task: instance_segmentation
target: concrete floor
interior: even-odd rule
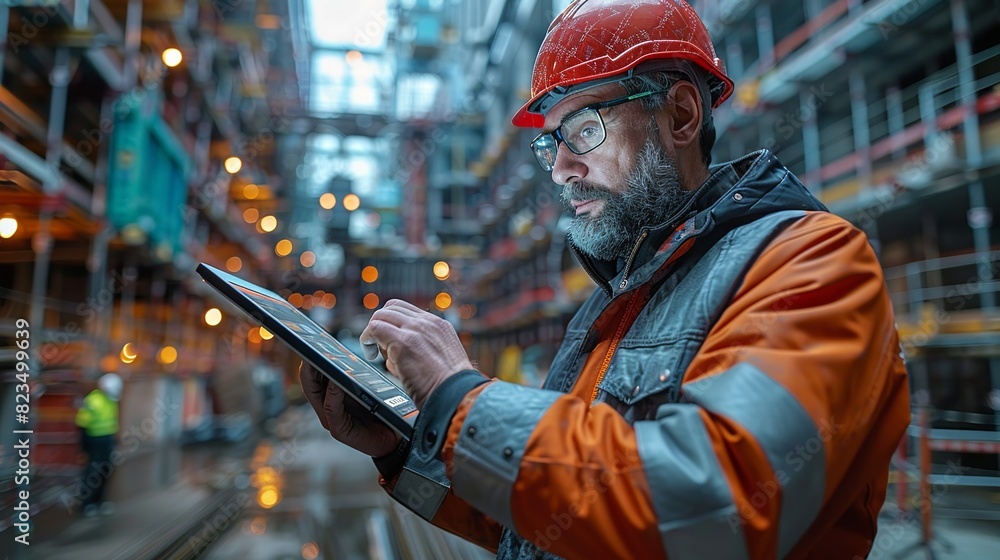
[[[931,495],[932,504],[930,540],[925,542],[922,521],[916,508],[901,514],[895,503],[895,487],[890,487],[889,498],[883,508],[879,521],[879,532],[869,556],[871,560],[891,559],[900,560],[932,559],[939,560],[991,559],[1000,557],[1000,490],[955,486],[939,486]]]

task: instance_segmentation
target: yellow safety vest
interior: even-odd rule
[[[76,418],[76,425],[84,429],[88,436],[97,437],[117,434],[119,427],[119,412],[118,403],[110,398],[99,389],[95,389],[85,397],[83,405],[78,412]]]

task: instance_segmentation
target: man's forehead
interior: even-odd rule
[[[544,129],[550,131],[558,127],[565,116],[588,105],[611,99],[622,94],[623,90],[619,84],[611,83],[590,88],[568,96],[557,103],[546,113]]]

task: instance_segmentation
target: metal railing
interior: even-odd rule
[[[929,259],[886,268],[884,274],[897,315],[908,314],[913,319],[923,310],[925,305],[930,304],[945,313],[977,309],[984,311],[996,311],[996,296],[1000,289],[1000,250],[982,253],[972,253]]]

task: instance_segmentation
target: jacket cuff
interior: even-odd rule
[[[428,521],[434,517],[450,486],[440,454],[441,449],[447,438],[449,424],[466,394],[479,385],[490,380],[476,370],[464,370],[443,381],[428,398],[417,417],[412,441],[401,470],[395,479],[390,495],[406,507]]]
[[[454,415],[466,395],[480,385],[491,380],[480,372],[475,370],[464,370],[444,380],[429,396],[419,414],[414,433],[414,443],[420,447],[421,454],[429,458],[440,458],[440,451],[446,439],[449,426]]]

